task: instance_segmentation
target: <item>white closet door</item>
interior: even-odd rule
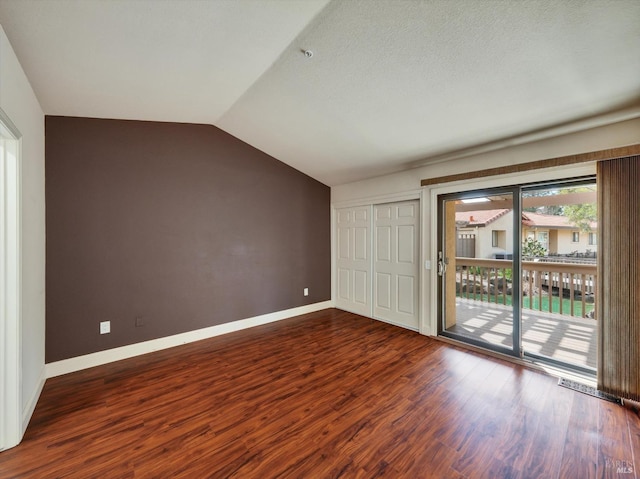
[[[411,329],[419,330],[419,322],[418,306],[419,290],[419,201],[408,201],[399,203],[376,205],[374,209],[374,273],[373,278],[374,318],[379,319]]]
[[[371,291],[371,206],[348,208],[337,210],[336,221],[337,246],[336,251],[336,307],[362,315],[371,316],[372,312]]]

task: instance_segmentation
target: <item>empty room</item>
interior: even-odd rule
[[[0,479],[99,478],[504,478],[531,479],[640,478],[640,101],[640,2],[627,0],[0,0]]]

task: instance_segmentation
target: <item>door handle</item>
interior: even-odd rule
[[[437,272],[439,276],[443,276],[446,274],[448,259],[444,258],[442,252],[438,252],[438,257]]]

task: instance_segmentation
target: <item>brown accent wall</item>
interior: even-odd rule
[[[212,126],[46,116],[46,361],[50,362],[330,299],[330,188]],[[111,334],[99,335],[99,321],[111,320]],[[309,287],[309,297],[302,296],[304,287]]]

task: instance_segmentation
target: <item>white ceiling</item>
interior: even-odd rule
[[[213,124],[265,152],[331,186],[397,171],[455,155],[459,151],[606,114],[606,121],[640,116],[640,2],[636,0],[49,0],[0,0],[0,22],[13,46],[46,114]],[[302,53],[306,48],[314,52],[310,59]]]

